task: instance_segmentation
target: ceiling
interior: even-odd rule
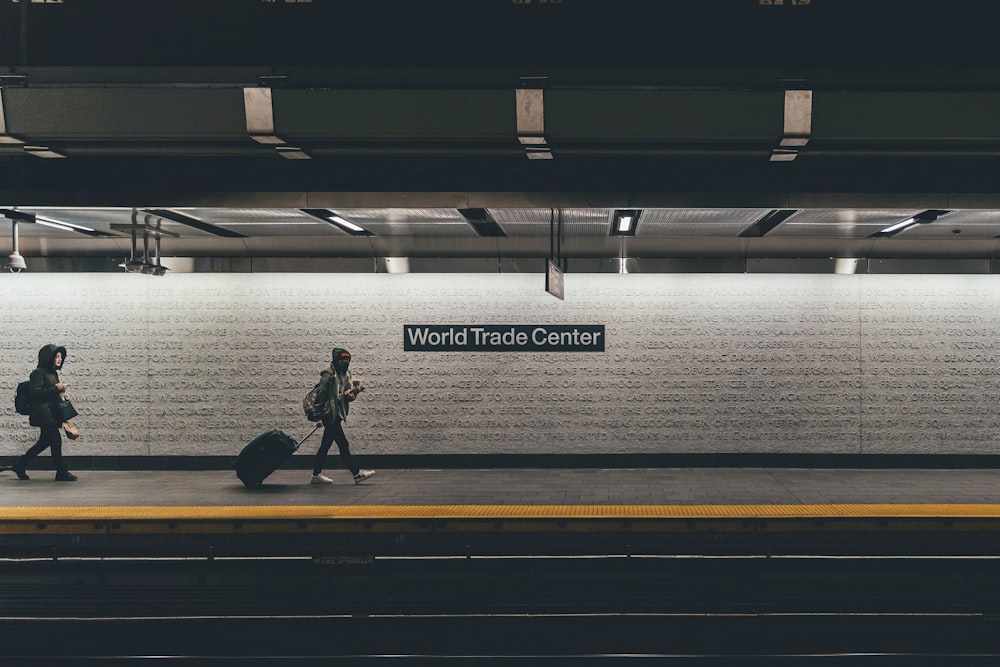
[[[438,0],[434,3],[246,0],[160,0],[81,2],[0,2],[0,209],[18,212],[18,248],[32,270],[115,270],[132,253],[131,225],[141,254],[143,230],[152,229],[174,270],[391,270],[391,258],[407,258],[408,270],[537,270],[545,256],[560,255],[570,271],[637,271],[828,271],[835,258],[861,258],[860,271],[991,272],[1000,251],[1000,53],[993,46],[992,24],[965,8],[854,0],[720,0],[662,5],[636,0]],[[642,210],[634,238],[609,234],[615,209]],[[353,236],[305,212],[330,210],[365,228]],[[896,235],[878,234],[886,227],[929,210],[942,213]],[[462,210],[483,210],[500,233],[483,237]],[[13,249],[13,219],[0,217],[0,263]],[[32,215],[82,226],[95,232],[68,231],[31,222]]]
[[[0,233],[18,226],[19,250],[28,260],[29,270],[119,271],[126,258],[154,260],[158,245],[162,263],[175,271],[393,271],[404,265],[408,271],[538,271],[547,257],[563,257],[568,271],[618,272],[624,269],[633,272],[714,271],[834,271],[838,257],[862,259],[859,271],[992,273],[994,256],[1000,256],[1000,210],[939,210],[935,219],[917,223],[893,235],[882,230],[927,213],[918,209],[821,209],[777,210],[761,208],[701,209],[641,208],[634,236],[612,235],[615,210],[611,208],[343,208],[333,212],[362,229],[351,233],[317,216],[317,209],[188,207],[134,209],[105,207],[0,207],[9,217],[0,221]],[[484,218],[496,225],[484,234],[479,224]],[[12,234],[5,234],[0,248],[10,248]]]

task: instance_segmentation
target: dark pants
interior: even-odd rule
[[[344,432],[341,418],[328,413],[323,418],[324,431],[321,444],[315,456],[313,473],[318,474],[322,472],[327,454],[333,442],[337,443],[343,465],[355,475],[360,471],[355,463],[349,448],[349,443]]]
[[[47,448],[51,448],[52,461],[56,471],[61,472],[68,471],[62,457],[62,440],[59,426],[42,426],[40,429],[40,435],[38,440],[21,458],[18,462],[18,466],[23,469],[36,457]]]

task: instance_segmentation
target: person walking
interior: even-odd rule
[[[29,480],[26,470],[28,464],[45,449],[50,448],[53,464],[56,470],[55,481],[76,481],[77,477],[69,471],[62,457],[62,441],[60,431],[63,422],[54,414],[55,406],[62,398],[68,386],[60,380],[58,374],[66,360],[67,352],[65,347],[49,344],[42,347],[38,353],[38,366],[29,376],[29,395],[31,405],[29,419],[29,424],[40,428],[39,440],[11,467],[20,480]]]
[[[356,464],[350,451],[349,443],[343,429],[343,423],[347,418],[350,405],[365,389],[359,381],[352,380],[349,370],[351,355],[347,349],[334,347],[331,354],[331,365],[321,372],[321,387],[317,402],[324,410],[321,422],[324,427],[322,441],[314,459],[314,465],[311,480],[311,484],[332,484],[333,480],[323,474],[323,470],[327,454],[333,442],[337,444],[343,465],[352,473],[355,484],[361,483],[375,474],[375,470],[362,470]]]

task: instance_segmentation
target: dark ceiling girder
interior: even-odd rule
[[[206,222],[178,212],[165,209],[146,209],[142,212],[173,222],[194,228],[213,235],[226,238],[247,238],[243,234]]]
[[[763,237],[776,228],[797,212],[797,210],[771,210],[738,235],[741,237]]]
[[[246,156],[275,157],[272,148],[248,137],[242,87],[54,86],[4,89],[6,132],[28,143],[52,147],[67,155],[133,156],[138,155]],[[291,144],[328,156],[389,156],[424,157],[466,155],[525,159],[517,139],[514,88],[506,89],[279,89],[272,91],[275,133]],[[553,88],[545,90],[545,138],[557,157],[631,158],[644,156],[725,158],[729,156],[767,157],[783,133],[783,90],[634,90],[625,88]],[[851,156],[912,157],[994,157],[1000,153],[1000,92],[815,92],[813,96],[813,121],[807,156],[813,159]],[[20,145],[0,147],[0,155],[22,153]]]

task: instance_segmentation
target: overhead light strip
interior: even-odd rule
[[[935,222],[938,218],[951,212],[950,210],[926,210],[915,215],[908,217],[881,230],[871,235],[869,238],[889,237],[893,237],[913,227],[924,224]]]
[[[36,218],[35,222],[37,224],[66,231],[75,231],[72,227],[53,221],[38,219]]]
[[[97,231],[92,228],[72,223],[56,220],[35,214],[35,222],[39,224],[68,228],[75,231],[93,232]]]
[[[65,231],[74,232],[95,237],[114,237],[117,235],[96,230],[92,228],[51,218],[13,209],[0,209],[0,214],[12,220],[37,224]]]
[[[635,221],[635,217],[631,215],[624,215],[618,219],[618,223],[616,228],[619,233],[625,233],[633,231],[633,222]]]
[[[336,214],[332,214],[330,217],[330,221],[335,223],[355,233],[364,233],[367,231],[360,226]]]
[[[328,209],[299,209],[304,213],[335,227],[348,234],[354,236],[375,236],[372,232],[340,215],[335,212]]]
[[[910,217],[883,229],[878,232],[880,234],[888,235],[899,232],[913,225],[919,224],[915,217]]]
[[[610,232],[610,236],[635,236],[639,219],[643,210],[627,209],[615,209],[612,215],[612,220]]]

